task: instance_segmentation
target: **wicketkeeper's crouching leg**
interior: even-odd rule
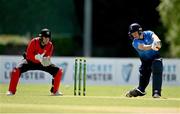
[[[9,96],[14,95],[16,92],[17,85],[21,74],[29,70],[41,70],[49,73],[53,76],[52,83],[51,94],[54,95],[62,95],[62,93],[58,91],[59,89],[60,83],[62,76],[63,70],[52,64],[46,67],[45,67],[40,64],[28,63],[26,62],[28,61],[25,61],[17,67],[12,70],[11,74],[10,78],[11,76],[9,87],[7,94]]]
[[[55,75],[53,75],[52,83],[52,87],[50,91],[51,91],[52,95],[64,95],[62,93],[58,91],[59,89],[60,84],[62,76],[63,71],[62,71],[61,67]]]
[[[8,95],[14,95],[16,92],[16,88],[20,77],[20,73],[21,74],[19,69],[18,68],[14,68],[11,73],[10,78],[11,78],[10,81],[9,87],[9,91],[7,92],[10,92],[6,94]]]

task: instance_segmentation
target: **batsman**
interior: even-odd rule
[[[7,94],[9,96],[15,95],[18,82],[21,75],[23,73],[30,70],[41,70],[47,72],[53,76],[52,81],[52,86],[50,90],[51,94],[55,96],[62,95],[62,93],[58,91],[59,89],[61,79],[62,75],[63,72],[61,68],[59,68],[50,62],[52,61],[50,60],[53,52],[53,45],[51,41],[51,33],[49,29],[45,28],[43,29],[42,29],[38,37],[33,38],[28,44],[26,51],[26,52],[24,55],[24,59],[14,68],[13,69],[11,73],[11,77],[9,87]]]
[[[133,40],[132,45],[137,52],[139,56],[141,61],[141,65],[139,69],[140,75],[139,79],[139,83],[138,87],[134,89],[127,92],[126,97],[132,97],[143,96],[146,94],[145,90],[149,83],[151,75],[152,73],[152,97],[155,98],[159,98],[161,97],[162,79],[163,66],[162,59],[160,56],[159,50],[161,47],[161,41],[156,34],[152,31],[143,31],[141,26],[137,23],[134,23],[129,26],[129,31],[128,33],[130,37]]]

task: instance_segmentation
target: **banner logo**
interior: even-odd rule
[[[123,65],[122,66],[122,76],[125,81],[128,82],[130,78],[133,67],[133,64],[129,63],[131,64]]]
[[[67,62],[65,62],[56,64],[58,67],[62,68],[63,72],[62,79],[63,80],[65,76],[67,70],[68,64]]]

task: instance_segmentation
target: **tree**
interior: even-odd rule
[[[169,44],[169,53],[168,51],[170,57],[180,57],[180,13],[179,15],[180,9],[180,0],[161,0],[161,2],[159,6],[158,7],[159,12],[161,17],[161,20],[164,26],[166,27],[167,31],[165,34],[166,38],[165,38],[167,43]]]

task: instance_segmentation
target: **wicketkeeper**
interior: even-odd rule
[[[38,37],[32,39],[29,43],[27,47],[26,52],[24,55],[24,59],[21,61],[19,65],[18,65],[14,68],[13,69],[11,73],[11,77],[9,87],[9,91],[8,89],[7,95],[14,95],[16,92],[16,88],[21,74],[29,70],[41,70],[47,72],[53,76],[52,82],[52,86],[50,90],[52,96],[53,95],[62,95],[62,93],[58,91],[59,89],[61,79],[62,75],[63,72],[61,68],[59,68],[53,64],[52,64],[50,60],[52,55],[53,49],[53,45],[51,41],[51,34],[50,30],[45,28],[46,29],[42,29]]]
[[[143,96],[146,94],[145,90],[149,83],[151,74],[152,74],[152,94],[153,98],[158,98],[161,96],[162,78],[163,67],[162,60],[159,53],[159,49],[161,48],[161,42],[157,35],[154,32],[150,31],[143,31],[141,26],[137,23],[134,23],[129,26],[129,35],[133,40],[132,44],[136,51],[137,51],[141,61],[141,65],[139,69],[140,75],[139,79],[139,83],[138,87],[130,91],[125,95],[128,97],[132,97]]]

